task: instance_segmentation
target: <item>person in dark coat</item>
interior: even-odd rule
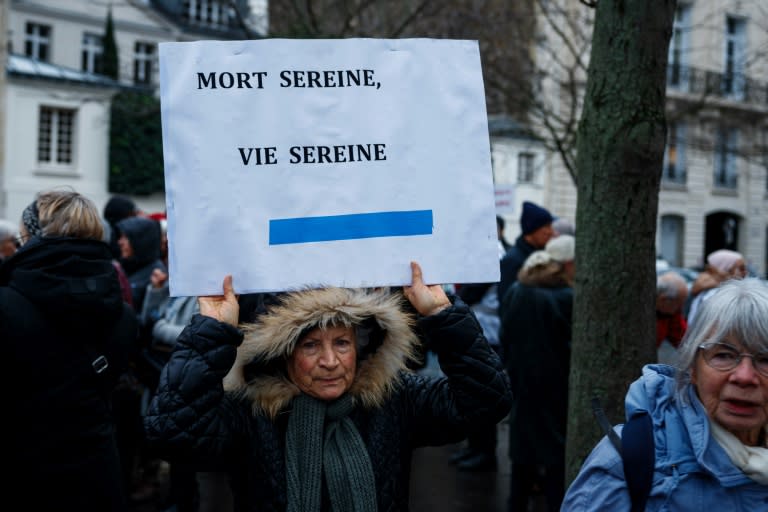
[[[132,199],[128,197],[120,195],[112,195],[104,206],[103,217],[107,224],[110,231],[107,233],[108,243],[114,259],[120,260],[120,248],[118,244],[119,232],[117,228],[117,223],[127,218],[138,215],[141,212]]]
[[[147,287],[150,283],[152,274],[155,269],[160,269],[167,274],[167,269],[161,258],[161,228],[159,222],[148,217],[134,216],[118,222],[116,226],[119,233],[118,242],[121,252],[119,260],[127,276],[131,286],[133,306],[137,314],[141,314]]]
[[[121,299],[120,287],[108,246],[102,241],[103,229],[98,210],[92,202],[74,191],[56,190],[38,194],[34,202],[24,209],[21,236],[24,243],[17,252],[0,266],[0,338],[3,344],[6,382],[4,399],[8,448],[4,462],[8,467],[4,500],[26,510],[68,510],[103,512],[127,510],[110,403],[111,392],[126,365],[137,327],[134,312]]]
[[[519,273],[519,280],[511,288],[501,312],[500,337],[504,351],[507,370],[511,380],[514,400],[509,419],[509,452],[511,463],[509,510],[523,512],[528,511],[528,502],[535,484],[545,493],[549,512],[559,511],[565,487],[565,447],[573,292],[574,266],[574,238],[569,235],[562,235],[549,241],[545,250],[534,252],[526,261]]]
[[[237,511],[408,511],[410,467],[414,447],[455,443],[465,437],[470,421],[494,424],[507,414],[511,401],[509,383],[496,353],[490,348],[469,309],[457,297],[452,304],[440,285],[425,286],[419,264],[412,263],[412,284],[399,293],[386,289],[305,289],[285,294],[252,324],[236,328],[239,310],[230,275],[224,281],[224,296],[200,297],[200,310],[180,336],[144,422],[149,441],[170,460],[188,460],[203,468],[224,468],[229,472]],[[404,296],[418,312],[418,329],[429,339],[447,377],[427,378],[406,370],[418,342],[413,316],[406,312]]]
[[[549,211],[529,201],[524,201],[522,208],[522,213],[520,219],[521,233],[515,241],[514,245],[510,248],[502,259],[500,265],[500,280],[498,286],[498,296],[500,309],[502,307],[507,292],[517,279],[518,273],[526,260],[534,251],[543,249],[548,241],[554,236],[552,224],[555,219]]]
[[[493,349],[501,356],[501,351],[498,333],[500,323],[499,316],[497,283],[471,283],[458,285],[456,294],[472,309],[482,328],[487,340]],[[461,471],[488,471],[497,469],[496,451],[497,443],[497,425],[480,425],[479,429],[474,429],[468,436],[466,445],[453,454],[449,460]],[[499,257],[500,261],[511,246],[506,241],[504,237],[505,220],[500,216],[496,215]]]
[[[118,431],[122,458],[124,462],[130,501],[136,502],[146,501],[155,497],[158,493],[156,482],[158,461],[147,452],[142,424],[142,415],[147,399],[155,388],[159,372],[153,359],[147,357],[152,338],[152,323],[145,322],[142,313],[147,292],[153,273],[156,269],[167,275],[167,270],[161,259],[161,228],[158,221],[144,216],[130,216],[116,223],[120,253],[119,262],[127,276],[131,289],[133,307],[139,320],[139,333],[136,343],[136,357],[130,362],[136,381],[133,389],[122,390],[115,403],[118,416]]]

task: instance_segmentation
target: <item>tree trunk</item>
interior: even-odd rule
[[[598,0],[586,92],[578,133],[577,160],[578,185],[576,255],[577,273],[575,293],[566,465],[567,482],[572,481],[584,460],[602,435],[591,409],[591,399],[598,396],[612,423],[624,422],[624,397],[629,384],[640,376],[642,365],[656,360],[655,341],[655,237],[659,187],[666,134],[664,107],[667,54],[675,8],[676,0]]]

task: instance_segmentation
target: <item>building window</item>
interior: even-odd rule
[[[134,82],[137,84],[151,84],[152,80],[152,72],[154,63],[155,45],[151,43],[143,42],[136,42],[134,49]]]
[[[691,29],[690,22],[690,15],[691,9],[690,5],[678,5],[676,12],[673,27],[673,32],[669,49],[667,82],[668,86],[687,90],[689,77],[688,62],[688,50],[690,33]]]
[[[39,24],[30,22],[26,24],[25,41],[25,55],[38,60],[45,61],[49,61],[49,54],[51,31],[51,26]]]
[[[92,73],[100,73],[103,69],[103,40],[102,36],[96,34],[84,33],[82,39],[81,70]]]
[[[43,164],[68,165],[73,163],[73,146],[75,110],[54,108],[44,106],[40,108],[38,142],[38,161]]]
[[[673,122],[668,125],[667,145],[664,157],[664,163],[662,177],[662,181],[667,182],[683,184],[686,182],[686,163],[685,159],[686,139],[686,127],[685,123]]]
[[[745,87],[744,64],[746,52],[746,20],[736,18],[728,16],[726,20],[724,71],[721,87],[724,94],[740,99],[744,98]]]
[[[660,230],[661,248],[661,254],[663,258],[673,266],[682,266],[683,262],[684,222],[684,218],[676,215],[663,215],[661,218]]]
[[[519,153],[518,158],[518,183],[534,183],[535,174],[534,163],[535,155],[531,153]]]
[[[736,188],[738,183],[738,176],[736,162],[738,139],[738,129],[720,127],[716,135],[714,158],[714,186],[724,188]]]
[[[193,25],[224,29],[229,28],[230,12],[230,8],[222,0],[184,0],[182,18]]]

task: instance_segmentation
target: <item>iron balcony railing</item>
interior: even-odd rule
[[[768,105],[768,83],[756,81],[740,73],[722,73],[676,64],[668,65],[667,74],[667,86],[678,91],[699,95],[707,95],[730,100],[761,105]]]

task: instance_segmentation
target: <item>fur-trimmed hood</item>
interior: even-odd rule
[[[293,351],[301,335],[314,327],[327,327],[335,325],[354,326],[358,328],[358,359],[356,375],[349,392],[364,407],[380,406],[393,390],[398,381],[398,373],[406,369],[409,361],[415,359],[415,348],[419,342],[414,330],[414,317],[405,311],[403,294],[385,289],[372,290],[366,289],[322,288],[288,293],[254,323],[239,326],[244,332],[244,342],[238,347],[236,361],[224,380],[225,390],[244,393],[253,403],[254,411],[274,417],[301,391],[289,379],[286,372],[286,361]]]
[[[520,271],[518,277],[519,282],[524,285],[548,288],[557,288],[571,285],[568,281],[563,268],[563,264],[555,261],[551,261],[545,264],[528,267],[523,267]]]

